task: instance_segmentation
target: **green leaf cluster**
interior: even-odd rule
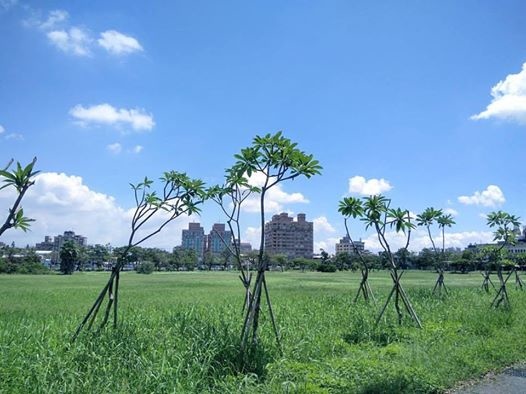
[[[13,188],[16,190],[17,196],[13,204],[9,209],[8,215],[4,223],[0,228],[0,235],[8,229],[11,228],[20,229],[24,231],[28,230],[33,219],[28,218],[24,216],[24,212],[20,204],[26,192],[35,182],[34,178],[40,172],[33,169],[36,162],[36,156],[29,164],[24,167],[18,161],[14,169],[10,170],[9,169],[13,161],[12,159],[3,170],[0,170],[0,177],[2,184],[0,190],[8,188]]]
[[[502,241],[504,246],[508,244],[512,245],[516,243],[517,239],[514,229],[520,225],[520,219],[518,216],[512,215],[506,212],[500,210],[492,212],[487,215],[487,225],[491,228],[496,228],[494,235],[494,241]]]

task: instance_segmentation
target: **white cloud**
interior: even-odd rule
[[[22,134],[13,132],[7,133],[5,128],[1,125],[0,126],[0,135],[2,135],[5,140],[11,140],[20,141],[24,140],[24,138]]]
[[[22,134],[18,133],[10,133],[4,136],[6,140],[11,140],[20,141],[24,140],[24,138]]]
[[[332,224],[328,220],[325,216],[321,216],[313,219],[313,228],[314,232],[313,236],[314,240],[313,245],[313,252],[316,254],[320,252],[320,248],[324,250],[330,254],[333,254],[335,250],[335,245],[339,239],[333,236],[336,230]]]
[[[480,205],[488,207],[494,207],[502,204],[506,201],[503,193],[499,187],[495,185],[489,185],[483,192],[477,191],[471,196],[459,196],[458,201],[463,204],[470,205]]]
[[[248,226],[250,227],[247,227],[244,233],[244,237],[242,238],[242,242],[249,242],[251,245],[253,250],[258,250],[260,245],[261,227],[254,227]]]
[[[67,11],[58,9],[49,12],[47,18],[43,20],[39,11],[32,11],[32,16],[23,22],[25,26],[35,28],[43,32],[54,46],[63,52],[85,57],[92,55],[92,50],[96,44],[110,53],[114,55],[124,55],[140,51],[144,49],[136,38],[121,33],[115,30],[108,30],[101,32],[99,38],[95,41],[87,28],[72,25],[69,21],[70,14]],[[7,0],[0,0],[0,7],[3,3]]]
[[[512,121],[522,124],[526,124],[526,63],[524,63],[520,72],[516,74],[509,74],[505,79],[498,82],[491,90],[492,101],[487,107],[485,111],[483,111],[478,114],[471,116],[471,120],[476,120],[494,118]]]
[[[114,126],[127,125],[131,126],[135,131],[148,130],[152,130],[155,125],[152,115],[147,113],[142,109],[137,108],[131,109],[122,108],[118,109],[106,103],[84,108],[82,105],[77,105],[70,110],[69,112],[71,116],[78,120],[81,125],[96,124],[102,124]]]
[[[288,193],[284,191],[281,184],[278,184],[267,191],[265,198],[265,211],[268,213],[279,213],[285,211],[285,204],[310,203],[302,194],[297,192],[293,193]],[[255,213],[260,211],[260,202],[259,195],[255,195],[245,200],[242,206],[242,210],[245,212]],[[265,177],[260,173],[254,173],[249,180],[249,184],[256,186],[263,186]]]
[[[127,209],[119,206],[114,198],[108,195],[91,190],[83,181],[81,177],[67,175],[63,173],[41,173],[36,178],[35,185],[29,189],[23,201],[24,214],[37,220],[31,224],[31,230],[26,233],[15,230],[8,230],[3,236],[2,241],[8,243],[15,241],[17,245],[23,246],[42,241],[45,235],[52,235],[62,234],[65,230],[70,230],[87,237],[89,244],[99,243],[104,244],[110,242],[115,246],[126,245],[129,236],[130,220],[134,212],[134,208]],[[170,249],[181,242],[181,230],[187,227],[188,222],[199,220],[194,217],[183,216],[174,221],[144,245]],[[3,189],[0,193],[0,206],[7,206],[12,202],[15,195],[10,189]],[[158,226],[162,218],[154,217],[139,236],[151,231]],[[126,188],[126,181],[122,184]]]
[[[132,148],[132,153],[139,154],[144,149],[143,146],[139,145],[136,145],[136,146]]]
[[[321,248],[322,249],[328,253],[330,254],[334,254],[335,252],[335,245],[339,242],[340,238],[333,237],[329,237],[322,240],[315,240],[313,244],[313,250],[314,254],[316,254],[320,253]]]
[[[361,176],[355,176],[349,179],[349,193],[355,193],[366,196],[377,195],[392,189],[392,187],[389,182],[384,179],[371,179],[367,180]]]
[[[452,208],[447,208],[443,210],[445,214],[448,214],[454,217],[458,216],[458,211]]]
[[[48,38],[54,46],[66,53],[71,53],[77,56],[91,56],[90,46],[92,41],[87,32],[78,27],[73,27],[68,30],[55,30],[47,33]]]
[[[127,36],[117,31],[113,30],[110,30],[100,33],[101,38],[98,39],[98,44],[112,54],[117,55],[124,55],[138,51],[142,51],[144,49],[137,40],[131,36]]]
[[[114,154],[118,154],[121,153],[122,149],[122,147],[120,143],[115,143],[107,145],[107,150]]]
[[[38,24],[39,27],[44,30],[50,30],[55,29],[60,23],[65,21],[69,18],[69,14],[67,11],[63,10],[52,10],[54,11],[50,11],[47,20]]]
[[[315,233],[316,231],[328,233],[335,233],[336,231],[334,227],[330,224],[325,216],[320,216],[322,217],[315,218],[313,221],[313,225]]]

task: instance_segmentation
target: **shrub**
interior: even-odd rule
[[[316,269],[319,272],[336,272],[337,270],[337,269],[336,265],[332,264],[319,264]]]
[[[136,271],[140,274],[152,274],[155,268],[155,265],[151,262],[150,262],[146,261],[148,262],[143,262],[138,265]]]

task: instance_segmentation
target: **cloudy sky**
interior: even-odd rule
[[[447,245],[459,247],[492,240],[484,218],[488,212],[501,209],[526,219],[524,161],[526,129],[526,4],[522,1],[395,1],[267,2],[225,1],[160,2],[96,1],[89,2],[0,0],[0,159],[6,163],[11,158],[26,164],[36,155],[40,175],[22,204],[27,215],[37,220],[29,233],[8,230],[1,241],[24,246],[70,229],[88,237],[89,243],[125,244],[134,203],[129,184],[147,176],[156,179],[166,170],[184,171],[211,184],[220,183],[236,152],[250,144],[254,135],[281,131],[322,162],[323,175],[281,185],[268,196],[269,213],[304,213],[315,222],[315,249],[334,250],[334,243],[344,235],[343,219],[336,210],[341,197],[384,193],[394,204],[417,214],[430,205],[453,214],[457,223],[447,233]],[[147,245],[170,249],[181,242],[181,230],[190,221],[200,221],[208,232],[212,223],[225,220],[213,203],[206,204],[200,217],[181,218]],[[256,244],[259,225],[253,203],[249,202],[242,216],[244,239]],[[378,249],[374,237],[358,222],[350,222],[351,236],[364,239],[368,249]],[[5,216],[14,195],[6,190],[0,191],[0,211]],[[430,244],[422,231],[416,231],[411,248],[417,250]],[[398,237],[391,238],[394,245],[402,243]]]

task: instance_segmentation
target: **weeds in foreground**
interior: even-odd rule
[[[129,302],[118,329],[103,329],[94,341],[93,333],[85,333],[73,344],[68,343],[68,336],[90,294],[72,294],[72,286],[55,286],[52,293],[45,283],[64,278],[51,278],[27,294],[0,291],[1,298],[7,301],[0,303],[0,378],[3,392],[205,392],[266,392],[435,392],[439,392],[459,381],[523,359],[526,311],[521,307],[526,301],[524,292],[510,291],[513,308],[507,311],[488,307],[491,296],[478,289],[452,288],[450,296],[444,299],[433,297],[430,288],[407,287],[415,306],[421,313],[423,329],[396,324],[396,311],[389,309],[386,322],[375,327],[376,312],[365,305],[352,303],[346,280],[340,288],[314,281],[300,285],[293,281],[285,282],[275,291],[280,305],[276,308],[283,340],[283,358],[275,344],[269,320],[262,319],[261,324],[267,325],[257,347],[251,349],[250,358],[240,358],[239,317],[239,291],[229,290],[237,285],[235,277],[224,283],[222,297],[211,297],[194,286],[164,286],[163,277],[154,276],[136,279],[143,285],[133,289],[126,289]],[[69,296],[68,308],[78,307],[78,312],[66,311],[59,303]],[[217,291],[221,283],[205,283],[201,285]],[[388,287],[378,291],[379,298],[386,298]],[[47,303],[40,303],[40,298],[47,298]]]

